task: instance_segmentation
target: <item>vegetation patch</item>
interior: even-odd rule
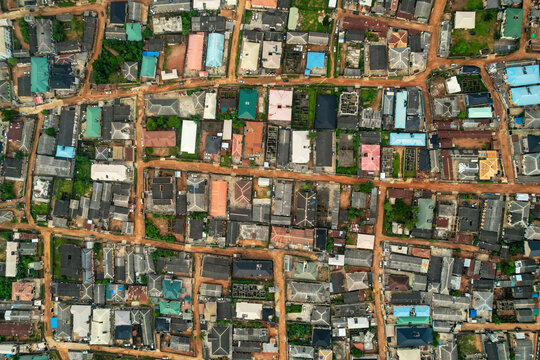
[[[331,31],[332,23],[330,16],[323,11],[307,10],[308,9],[313,9],[313,6],[306,9],[302,9],[299,11],[301,19],[299,23],[299,27],[301,31],[308,31],[329,33]]]
[[[292,345],[311,345],[311,340],[312,330],[311,325],[303,323],[297,322],[287,324],[287,335],[288,343]]]
[[[400,199],[396,199],[394,206],[390,202],[386,202],[384,206],[384,227],[386,232],[391,234],[391,227],[393,222],[401,224],[410,231],[413,229],[417,221],[418,206],[411,206],[407,205],[404,201]]]
[[[457,336],[458,348],[458,358],[463,359],[468,358],[469,355],[474,355],[482,352],[476,347],[476,338],[474,334],[462,334]]]
[[[462,29],[454,30],[452,34],[452,45],[450,51],[450,56],[475,56],[480,55],[482,50],[487,50],[492,52],[494,47],[494,41],[500,37],[497,19],[497,9],[492,10],[477,11],[475,28],[471,30],[464,30]]]

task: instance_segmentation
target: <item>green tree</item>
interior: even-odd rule
[[[170,128],[178,129],[180,127],[181,123],[180,119],[176,116],[172,116],[167,119],[167,126]]]
[[[10,57],[7,61],[10,66],[12,67],[16,66],[18,62],[17,58],[13,57]]]
[[[24,17],[21,17],[18,22],[21,34],[25,43],[29,44],[29,31],[30,27],[29,23],[25,21]]]
[[[146,124],[145,126],[147,131],[153,131],[157,130],[157,124],[154,118],[149,118],[146,120]]]
[[[145,149],[145,153],[148,155],[152,155],[154,152],[154,151],[153,147],[146,147]]]
[[[59,21],[55,19],[53,22],[53,27],[52,34],[53,38],[56,42],[60,42],[65,40],[65,34],[63,24]]]
[[[511,275],[515,273],[516,269],[515,264],[514,262],[509,262],[505,264],[503,268],[503,272],[507,275]]]
[[[82,20],[75,17],[74,16],[70,22],[71,29],[79,36],[82,36],[83,34],[84,28],[84,24]]]
[[[169,155],[176,157],[179,155],[179,150],[178,146],[173,146],[175,147],[171,147],[167,150],[169,151]]]
[[[7,181],[0,185],[0,190],[1,194],[0,197],[3,201],[16,198],[15,197],[15,193],[14,182]]]
[[[359,349],[355,347],[352,347],[351,349],[351,353],[354,357],[361,358],[363,356],[363,352]]]
[[[56,132],[55,128],[51,127],[45,130],[45,134],[51,136],[56,136]]]
[[[145,28],[142,33],[142,34],[144,38],[144,39],[148,39],[152,37],[153,35],[153,33],[151,29],[147,27],[145,27]]]
[[[317,139],[317,133],[314,131],[309,131],[307,137],[309,140],[314,141]]]
[[[375,185],[371,182],[369,182],[361,184],[357,187],[358,191],[368,194],[373,190],[374,186]]]
[[[13,121],[14,120],[18,117],[19,117],[19,113],[17,110],[9,109],[2,109],[1,108],[0,113],[2,117],[2,121],[9,122]]]

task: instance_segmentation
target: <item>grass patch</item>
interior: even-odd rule
[[[365,88],[361,90],[361,101],[362,107],[367,108],[372,107],[376,99],[379,92],[379,90],[375,88]]]
[[[458,348],[458,354],[459,358],[467,358],[468,355],[474,355],[480,353],[476,346],[476,342],[475,335],[471,334],[463,334],[457,336]]]
[[[61,199],[65,196],[64,195],[68,196],[72,194],[73,188],[73,184],[71,180],[67,179],[62,179],[58,178],[57,177],[55,186],[56,192],[56,199]]]
[[[493,51],[494,40],[498,33],[499,29],[497,22],[497,9],[492,10],[480,11],[476,11],[476,25],[474,29],[470,30],[454,30],[452,34],[452,46],[450,50],[450,56],[473,56],[480,55],[482,50],[487,49]]]
[[[398,178],[401,166],[400,165],[400,154],[398,153],[394,153],[393,164],[393,174],[392,172],[393,178]]]
[[[487,91],[487,89],[482,81],[481,76],[477,74],[471,75],[457,75],[457,79],[462,89],[462,93],[472,93],[483,92]],[[461,113],[457,116],[461,115]]]
[[[291,305],[286,305],[286,313],[301,313],[302,311],[302,305],[298,304],[289,304]]]
[[[301,9],[300,12],[301,19],[300,22],[300,30],[305,31],[323,32],[327,33],[330,31],[332,22],[331,22],[328,14],[323,13],[319,12],[321,11]],[[322,15],[323,17],[322,21],[318,20]]]
[[[37,203],[31,206],[31,213],[35,220],[39,215],[47,215],[48,213],[49,207],[47,203]]]
[[[483,1],[481,0],[467,0],[467,9],[470,10],[482,10],[483,8]]]
[[[244,24],[250,24],[252,19],[253,11],[251,10],[246,10],[244,16]]]
[[[314,89],[309,89],[310,96],[309,99],[309,104],[308,121],[313,124],[315,117],[316,107],[317,95],[317,91]]]
[[[321,9],[325,10],[328,9],[328,2],[325,0],[294,0],[293,5],[291,5],[300,9]]]

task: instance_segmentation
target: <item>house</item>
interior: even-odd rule
[[[190,33],[188,40],[188,48],[186,56],[186,70],[198,71],[202,70],[202,62],[204,42],[205,36],[204,32],[199,32],[195,33]]]
[[[255,72],[259,70],[258,63],[259,55],[261,46],[260,42],[254,42],[245,40],[242,42],[241,59],[240,64],[240,68],[248,73],[251,72]]]
[[[156,0],[152,3],[150,12],[153,14],[162,14],[184,12],[189,12],[191,9],[191,0]]]
[[[238,260],[233,262],[233,269],[232,276],[235,278],[273,278],[273,262],[270,260]]]
[[[308,346],[293,345],[289,345],[289,352],[290,356],[294,359],[314,359],[315,348]]]
[[[31,85],[30,89],[32,93],[44,93],[48,91],[49,87],[49,64],[46,57],[31,57],[31,75],[30,77],[31,81]]]
[[[137,81],[138,73],[138,62],[126,61],[122,66],[122,74],[127,81],[129,81],[133,82]]]
[[[329,302],[330,298],[330,289],[328,283],[316,283],[306,282],[292,281],[288,283],[287,288],[288,300],[293,302],[320,303],[325,303]]]
[[[312,346],[327,348],[331,346],[332,340],[332,333],[330,328],[313,328],[312,333]]]
[[[397,346],[411,347],[428,345],[429,343],[433,341],[433,329],[430,327],[399,327],[395,329],[396,333]]]
[[[209,278],[224,280],[230,279],[231,275],[231,264],[229,258],[210,255],[206,255],[203,259],[202,267],[201,276]]]
[[[293,90],[284,90],[270,89],[269,92],[268,119],[270,121],[291,121],[292,115]]]
[[[191,120],[183,120],[182,125],[182,131],[180,151],[181,153],[195,154],[196,150],[197,142],[197,123]]]
[[[378,70],[387,70],[387,50],[385,45],[369,45],[369,69],[377,71]]]
[[[253,1],[252,2],[252,7],[257,8],[262,8],[273,9],[277,8],[278,2],[278,0],[255,0]]]
[[[503,39],[515,39],[520,38],[522,34],[523,12],[523,8],[506,8],[504,11],[504,17],[503,22],[501,26],[501,34]]]
[[[318,52],[308,51],[307,56],[306,64],[304,74],[308,76],[314,75],[317,76],[322,76],[326,75],[326,54],[323,52]]]
[[[116,1],[110,3],[109,14],[109,23],[113,25],[117,25],[121,26],[125,24],[126,22],[126,18],[127,2],[125,1]]]
[[[475,18],[476,12],[474,11],[456,11],[455,14],[454,29],[474,29],[475,27]]]
[[[336,128],[337,116],[337,99],[335,95],[323,94],[318,94],[317,99],[317,105],[316,116],[314,126],[315,129],[330,129],[332,130]]]
[[[217,10],[220,8],[220,4],[221,4],[220,0],[194,0],[193,3],[193,9],[198,10],[205,10],[203,11],[210,10]]]
[[[24,163],[22,158],[12,158],[8,157],[4,159],[2,169],[2,175],[6,180],[17,181],[24,181],[23,174],[23,165]]]
[[[154,79],[156,76],[157,57],[153,56],[143,56],[142,60],[140,76],[144,79]]]
[[[172,147],[176,146],[176,132],[173,130],[153,131],[149,131],[143,128],[143,143],[144,147]]]
[[[158,35],[162,34],[171,33],[182,33],[182,20],[181,16],[172,16],[170,17],[153,17],[152,20],[153,32]]]
[[[361,167],[362,171],[372,172],[376,172],[380,170],[380,145],[374,145],[362,144],[361,149]]]
[[[42,18],[38,19],[36,17],[35,22],[35,27],[37,47],[37,53],[41,55],[47,55],[55,53],[55,48],[52,37],[53,33],[52,28],[53,28],[53,24],[51,20],[46,18]]]
[[[214,325],[209,331],[207,338],[210,345],[209,353],[211,357],[214,358],[226,356],[230,356],[231,351],[232,337],[232,324],[226,325]]]
[[[223,58],[224,42],[225,38],[224,34],[218,33],[210,33],[208,36],[207,50],[206,59],[206,67],[219,67],[223,65]]]
[[[12,283],[12,290],[11,301],[32,301],[35,295],[34,288],[34,282],[29,282],[17,281]]]
[[[282,41],[263,41],[262,50],[262,64],[263,68],[272,70],[273,69],[278,69],[281,67]]]
[[[239,104],[238,117],[244,119],[255,119],[256,114],[257,100],[257,96],[258,94],[256,90],[248,89],[241,89],[240,91]]]
[[[322,167],[329,167],[333,166],[333,151],[334,135],[331,130],[318,130],[317,133],[317,137],[315,143],[315,165]]]
[[[236,305],[236,313],[235,317],[240,319],[247,320],[261,320],[262,318],[263,305],[259,303],[238,302]]]
[[[226,31],[226,18],[222,16],[196,16],[191,18],[191,32],[198,32],[200,31],[214,33],[222,33]]]
[[[216,180],[211,181],[211,196],[210,211],[210,215],[214,217],[225,217],[227,214],[227,190],[228,186],[226,181]]]

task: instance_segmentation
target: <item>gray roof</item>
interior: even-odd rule
[[[213,357],[220,356],[229,356],[231,351],[232,329],[232,325],[217,325],[213,326],[208,335],[208,340],[211,345],[210,352]]]
[[[293,32],[289,31],[288,33],[287,31],[287,36],[286,43],[290,45],[307,45],[308,41],[308,33],[306,32]]]
[[[350,266],[371,267],[373,258],[373,252],[368,250],[347,249],[345,252],[345,264]]]
[[[122,73],[124,77],[126,80],[131,81],[136,81],[138,76],[138,62],[135,62],[127,61],[123,64],[122,69]]]
[[[307,282],[291,281],[288,285],[290,293],[289,300],[296,302],[319,303],[327,303],[330,299],[330,291],[328,283],[313,283]]]
[[[179,107],[178,101],[178,97],[174,98],[156,98],[147,100],[147,112],[150,114],[171,116],[178,115],[178,110],[179,112],[178,105]]]
[[[36,26],[35,29],[37,38],[37,42],[38,46],[37,51],[40,54],[51,54],[55,52],[55,49],[52,36],[52,22],[50,19],[42,18],[40,19],[35,19]]]
[[[0,81],[0,103],[7,103],[11,102],[11,82],[9,81]]]

